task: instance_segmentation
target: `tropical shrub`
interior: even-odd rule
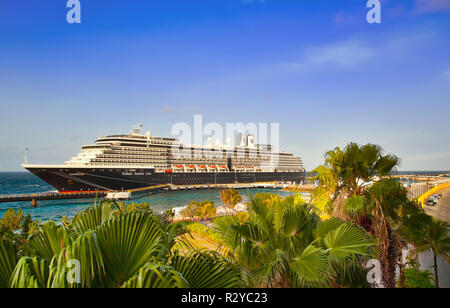
[[[146,210],[122,211],[110,202],[104,202],[79,213],[70,223],[58,224],[52,221],[40,225],[37,231],[31,235],[27,243],[28,252],[19,252],[8,240],[0,241],[0,285],[21,288],[30,287],[37,288],[118,287],[241,287],[241,278],[238,268],[216,253],[205,251],[193,250],[184,255],[179,255],[177,250],[172,249],[177,243],[183,245],[181,236],[187,232],[183,223],[174,223],[168,224],[162,216]],[[79,281],[66,279],[73,273],[74,265],[79,264]]]
[[[205,200],[200,202],[196,201],[191,201],[188,206],[184,208],[179,212],[182,217],[189,218],[199,217],[206,221],[206,218],[211,218],[215,216],[216,214],[216,209],[214,205],[214,202],[209,200]]]
[[[424,271],[418,270],[414,268],[409,268],[404,271],[405,278],[405,287],[408,288],[435,288],[433,281],[433,274],[429,271],[428,270]]]
[[[334,218],[325,221],[321,221],[312,207],[303,202],[303,199],[292,196],[281,198],[266,194],[255,194],[248,206],[249,218],[245,223],[234,216],[217,217],[214,221],[214,227],[223,238],[224,245],[229,251],[228,257],[241,267],[244,280],[247,286],[266,287],[320,287],[333,286],[337,287],[354,286],[353,281],[360,282],[365,273],[360,262],[364,257],[372,257],[376,243],[372,236],[357,225]]]
[[[222,243],[222,237],[213,229],[205,226],[205,225],[198,223],[190,223],[186,225],[186,228],[190,231],[194,233],[196,233],[203,237],[208,239],[219,244]]]

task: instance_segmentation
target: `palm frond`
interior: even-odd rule
[[[118,213],[115,203],[108,201],[104,201],[99,204],[95,204],[95,205],[82,212],[78,213],[74,218],[72,222],[72,228],[74,232],[78,235],[89,230],[94,230],[106,221],[112,218]]]
[[[123,288],[185,288],[189,285],[185,280],[180,273],[171,267],[160,263],[149,262],[140,268],[138,272],[121,286]]]
[[[10,240],[4,239],[0,239],[0,288],[5,288],[9,287],[10,281],[11,276],[18,261],[17,252],[18,252],[14,244]]]
[[[194,251],[184,256],[174,256],[170,261],[170,265],[182,275],[190,288],[233,288],[241,286],[241,277],[239,269],[219,254],[211,251]]]
[[[22,257],[18,262],[12,274],[11,279],[10,288],[46,288],[49,275],[48,264],[44,259],[39,260],[37,257]]]
[[[113,286],[119,286],[133,275],[153,257],[158,256],[163,244],[161,230],[154,218],[153,214],[145,212],[133,212],[120,215],[104,222],[97,230],[99,244],[102,251],[108,280]]]
[[[56,225],[55,221],[48,221],[43,224],[39,226],[38,230],[33,234],[30,237],[27,244],[29,248],[31,248],[33,255],[37,256],[42,259],[44,259],[48,262],[50,262],[54,256],[59,254],[61,250],[70,245],[72,240],[69,234],[62,225]]]

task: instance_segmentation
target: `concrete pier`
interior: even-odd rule
[[[48,192],[44,193],[24,194],[4,195],[0,195],[0,203],[9,202],[19,202],[28,201],[32,202],[33,207],[37,207],[37,201],[46,200],[55,200],[72,199],[89,198],[102,197],[106,196],[107,192],[103,191],[91,191],[87,192]]]

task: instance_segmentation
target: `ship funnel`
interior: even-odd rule
[[[136,135],[140,135],[140,131],[142,128],[142,124],[140,123],[138,124],[133,127],[134,129],[133,128],[133,132],[132,134]]]

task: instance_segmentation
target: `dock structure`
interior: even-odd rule
[[[151,186],[133,189],[128,190],[124,191],[111,191],[106,194],[106,198],[108,199],[121,200],[128,200],[138,195],[144,194],[148,194],[152,195],[154,191],[164,190],[170,187],[168,186],[170,185],[153,185],[155,186]]]
[[[37,201],[50,200],[76,199],[86,198],[105,197],[107,193],[106,191],[85,191],[83,192],[46,192],[42,193],[22,194],[4,195],[0,195],[0,203],[9,202],[16,202],[31,201],[34,208],[37,204]]]
[[[210,189],[227,189],[232,188],[237,189],[260,188],[285,188],[289,185],[284,183],[266,182],[262,182],[260,183],[243,183],[221,184],[216,184],[202,185],[204,184],[196,185],[187,185],[189,186],[181,185],[168,185],[168,187],[165,187],[164,190],[169,191],[189,190]]]
[[[263,182],[259,183],[245,183],[223,184],[193,185],[171,185],[173,184],[158,185],[145,187],[123,191],[92,191],[70,192],[50,192],[27,194],[0,195],[0,203],[9,202],[16,202],[31,201],[34,208],[37,206],[37,201],[46,200],[56,200],[71,199],[92,198],[99,197],[108,199],[119,200],[128,200],[139,195],[146,194],[152,195],[154,192],[163,190],[166,191],[170,191],[214,189],[225,189],[232,188],[237,189],[260,188],[285,188],[288,184],[272,182]]]

